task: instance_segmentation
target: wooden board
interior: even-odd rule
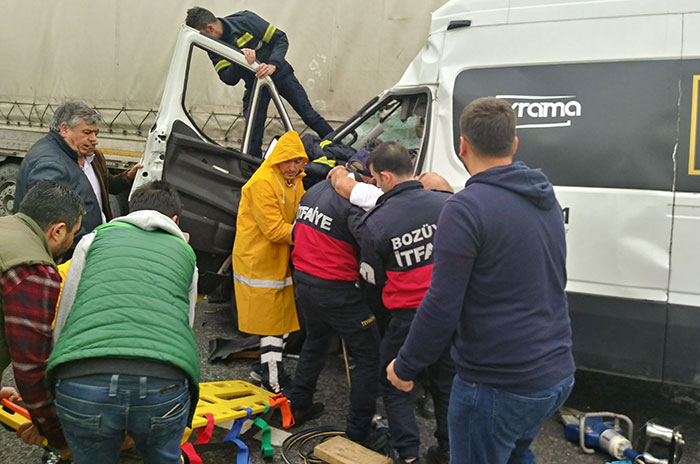
[[[314,455],[317,457],[330,464],[392,464],[392,460],[388,457],[377,453],[343,437],[337,436],[326,441],[318,445],[314,448]]]

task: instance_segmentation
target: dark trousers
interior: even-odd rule
[[[379,337],[376,321],[362,297],[361,291],[350,284],[344,289],[333,289],[314,287],[297,282],[296,287],[297,302],[303,308],[307,333],[297,367],[290,399],[296,407],[303,409],[311,406],[316,389],[317,381],[325,363],[331,336],[336,332],[343,338],[355,362],[355,367],[351,374],[350,408],[347,417],[347,435],[352,440],[362,443],[368,436],[372,418],[375,412],[378,381],[379,355],[378,351]]]
[[[284,69],[290,65],[286,64],[276,71],[283,73],[277,78],[273,76],[273,80],[279,93],[292,107],[307,125],[321,137],[325,136],[333,130],[326,120],[312,107],[306,92],[291,69]],[[263,88],[260,97],[253,125],[253,131],[250,148],[250,154],[254,156],[262,156],[261,148],[263,140],[267,112],[271,97],[267,88]],[[255,76],[251,73],[245,76],[246,88],[243,99],[244,107],[244,115],[247,121],[250,112],[250,104],[252,97],[252,91]]]
[[[386,377],[386,367],[397,355],[407,336],[416,311],[415,309],[395,309],[390,312],[390,318],[380,345],[380,364],[381,368],[380,383],[381,391],[389,425],[391,444],[398,452],[402,458],[417,457],[420,441],[420,436],[414,415],[415,403],[414,393],[403,392],[393,387]],[[437,427],[435,434],[440,446],[449,449],[449,438],[447,422],[447,415],[452,381],[455,374],[455,368],[450,356],[448,345],[439,358],[434,364],[428,367],[429,390],[433,400]]]

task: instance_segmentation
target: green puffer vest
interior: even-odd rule
[[[146,231],[125,222],[112,222],[98,227],[94,239],[87,252],[85,264],[72,308],[48,362],[47,376],[52,385],[54,368],[64,363],[90,358],[112,357],[129,358],[143,358],[165,362],[178,367],[188,375],[193,388],[193,405],[196,405],[196,390],[201,377],[198,351],[193,331],[189,324],[189,290],[195,267],[195,255],[190,246],[179,238],[164,231]]]
[[[55,267],[51,251],[43,231],[33,219],[21,213],[0,218],[0,276],[11,269],[22,266],[42,265]],[[10,364],[11,360],[5,338],[5,320],[2,305],[2,300],[0,296],[0,373]]]

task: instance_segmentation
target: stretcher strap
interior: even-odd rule
[[[272,458],[274,453],[273,448],[271,444],[271,430],[269,425],[265,421],[262,417],[256,417],[253,424],[262,430],[261,445],[261,451],[263,458]]]
[[[295,421],[290,409],[289,403],[287,399],[284,395],[280,393],[270,398],[269,403],[269,407],[278,407],[281,411],[283,422],[283,428],[288,429],[295,425]]]
[[[252,416],[252,409],[244,408],[247,413],[247,417],[238,419],[235,420],[230,431],[227,434],[223,441],[224,442],[232,442],[239,447],[236,460],[236,464],[250,464],[250,457],[247,445],[240,439],[240,435],[243,424]]]
[[[194,447],[191,443],[187,442],[180,447],[182,451],[187,458],[188,464],[203,464],[201,457],[195,451]]]
[[[197,429],[197,438],[195,442],[196,445],[205,444],[209,443],[211,439],[213,433],[214,427],[214,418],[212,414],[205,414],[204,416],[207,420],[207,425],[203,428]]]

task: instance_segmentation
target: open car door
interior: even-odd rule
[[[207,37],[184,25],[178,39],[156,121],[149,133],[142,161],[144,166],[134,183],[132,190],[150,181],[163,180],[175,187],[181,197],[183,208],[180,218],[180,228],[190,235],[190,244],[196,253],[199,272],[199,292],[205,294],[210,292],[224,280],[231,278],[231,256],[235,234],[236,217],[242,187],[263,161],[247,154],[255,109],[262,87],[267,86],[286,132],[293,128],[272,81],[268,78],[258,80],[253,93],[252,112],[244,130],[241,146],[236,148],[224,147],[205,135],[197,126],[184,104],[192,52],[195,48],[216,53],[236,64],[254,70],[258,64],[248,65],[240,52],[219,41]]]

